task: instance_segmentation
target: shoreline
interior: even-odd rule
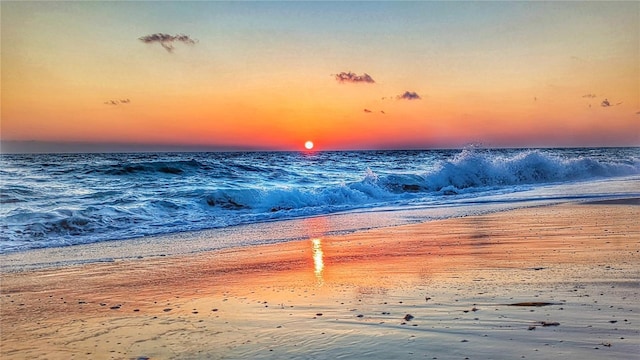
[[[31,249],[0,253],[0,274],[32,270],[78,266],[89,264],[197,254],[207,252],[291,242],[313,237],[336,236],[353,233],[436,221],[440,221],[536,207],[555,206],[566,204],[576,204],[595,205],[599,204],[622,205],[640,205],[640,197],[628,196],[623,198],[590,200],[586,198],[579,201],[538,201],[532,200],[521,203],[517,202],[510,206],[502,204],[486,204],[479,214],[469,215],[465,213],[454,215],[450,214],[442,219],[438,217],[439,208],[423,208],[337,213],[307,217],[239,225],[228,227],[157,235],[135,238],[65,246]],[[323,219],[323,227],[309,226],[315,219]],[[256,243],[246,243],[241,239],[262,238]]]
[[[529,208],[336,235],[311,237],[305,240],[162,257],[123,260],[17,272],[3,272],[0,308],[2,319],[0,357],[10,359],[46,356],[53,358],[87,357],[100,358],[281,358],[305,356],[311,358],[359,357],[472,358],[592,358],[597,357],[626,358],[640,347],[640,268],[640,234],[638,198],[622,202],[575,203]],[[307,219],[311,228],[323,228],[323,217]]]

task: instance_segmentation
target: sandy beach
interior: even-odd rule
[[[179,359],[297,358],[320,359],[352,358],[481,359],[631,359],[640,354],[640,222],[640,207],[637,199],[536,207],[484,215],[384,228],[343,235],[317,237],[284,243],[170,256],[134,256],[124,260],[2,273],[1,302],[1,359]],[[311,228],[326,226],[322,217],[305,220]],[[7,262],[10,256],[2,255],[0,261]]]

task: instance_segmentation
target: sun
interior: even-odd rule
[[[310,141],[306,141],[304,145],[307,150],[309,150],[313,149],[314,145],[312,141],[308,140]]]

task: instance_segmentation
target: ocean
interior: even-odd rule
[[[70,154],[1,154],[0,159],[0,254],[43,248],[50,248],[215,229],[227,231],[235,227],[265,224],[274,227],[286,220],[348,214],[350,219],[331,231],[347,232],[376,227],[470,215],[528,206],[574,201],[640,197],[640,148],[520,149],[494,149],[468,148],[458,150],[390,151],[174,153]],[[290,240],[290,236],[263,238],[258,230],[257,235],[224,246],[245,245]],[[381,222],[380,213],[395,214]]]

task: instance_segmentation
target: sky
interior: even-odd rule
[[[1,143],[3,152],[218,150],[302,150],[307,139],[315,142],[315,150],[460,148],[471,144],[496,147],[640,146],[640,2],[122,2],[1,2]]]

